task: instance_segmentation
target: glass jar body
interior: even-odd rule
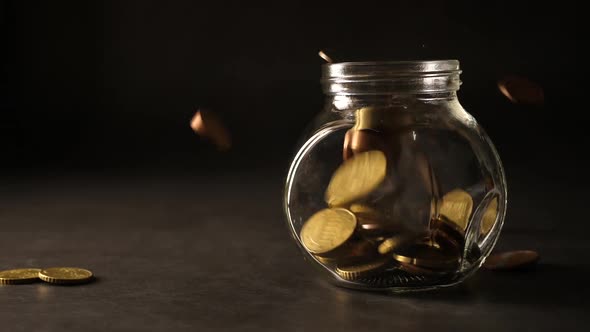
[[[288,227],[305,257],[328,278],[339,285],[356,289],[401,291],[421,290],[453,285],[463,280],[478,269],[492,250],[501,230],[506,208],[506,183],[500,159],[490,139],[472,116],[463,109],[454,91],[399,93],[393,92],[376,94],[334,94],[328,98],[324,109],[311,124],[301,140],[301,146],[292,162],[286,181],[284,205]]]

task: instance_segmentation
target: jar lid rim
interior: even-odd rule
[[[401,61],[371,61],[327,63],[323,65],[323,74],[324,78],[341,78],[361,75],[380,74],[387,74],[391,75],[402,74],[406,74],[451,73],[460,71],[460,65],[459,60],[452,59],[446,60],[423,60]]]

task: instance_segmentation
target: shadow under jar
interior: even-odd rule
[[[349,62],[324,65],[322,81],[327,101],[324,109],[311,124],[291,165],[286,182],[284,206],[289,228],[306,258],[336,284],[356,289],[402,291],[430,289],[457,284],[476,271],[494,247],[502,226],[506,208],[506,183],[500,159],[490,139],[472,116],[462,108],[456,93],[460,85],[459,61],[454,60],[438,61],[380,62]]]

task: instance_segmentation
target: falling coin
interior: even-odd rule
[[[496,196],[489,204],[486,208],[486,209],[483,216],[481,226],[481,234],[486,234],[490,231],[494,224],[497,218],[498,212],[498,199]]]
[[[377,188],[383,181],[386,175],[386,158],[382,151],[374,150],[354,155],[353,157],[345,161],[334,173],[325,194],[326,202],[331,206],[344,206],[354,202],[366,196]]]
[[[202,110],[198,110],[193,117],[191,121],[191,128],[199,135],[209,139],[217,146],[219,150],[228,150],[231,146],[231,137],[227,129],[216,115],[210,111]]]
[[[318,53],[319,56],[327,62],[329,63],[333,63],[333,61],[326,53],[321,50]]]
[[[514,103],[520,104],[541,105],[544,101],[544,93],[541,86],[531,80],[524,77],[516,76],[508,76],[498,82],[498,87],[502,94]]]
[[[0,285],[4,284],[6,285],[17,284],[21,284],[34,282],[39,280],[39,272],[42,270],[35,268],[24,268],[20,269],[16,269],[3,271],[0,271]]]
[[[536,265],[539,260],[539,255],[536,251],[528,250],[520,250],[516,251],[512,251],[490,255],[482,266],[491,270],[522,270],[530,268]]]
[[[303,226],[300,233],[302,243],[307,250],[311,253],[320,256],[328,256],[339,248],[352,237],[357,225],[357,221],[355,215],[346,209],[340,208],[334,208],[332,209],[325,209],[318,212],[311,216],[307,222]]]
[[[449,192],[443,196],[440,208],[439,213],[458,225],[463,229],[466,229],[473,207],[473,200],[470,194],[461,189],[456,189],[450,192]]]
[[[80,284],[89,282],[93,279],[93,275],[91,271],[84,269],[72,267],[54,267],[44,269],[38,272],[38,277],[42,280],[49,283],[58,284]]]

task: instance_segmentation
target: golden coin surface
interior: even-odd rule
[[[393,258],[400,263],[411,264],[430,269],[453,269],[457,267],[459,262],[459,255],[453,254],[430,245],[424,244],[417,244],[400,251],[395,251],[393,254]]]
[[[351,204],[349,208],[350,211],[354,213],[357,217],[372,219],[379,219],[383,216],[376,209],[368,205],[364,204]]]
[[[44,281],[49,283],[62,284],[74,284],[85,283],[91,281],[93,277],[93,275],[91,271],[84,269],[72,267],[54,267],[41,270],[38,274],[39,278]]]
[[[528,250],[520,250],[516,251],[512,251],[490,255],[486,260],[482,267],[492,270],[513,270],[529,268],[533,266],[537,263],[539,259],[539,255],[536,251]]]
[[[465,230],[467,226],[473,207],[473,200],[470,194],[461,189],[456,189],[449,192],[443,196],[440,208],[440,214],[444,216]]]
[[[437,219],[433,220],[432,224],[433,230],[433,238],[440,248],[453,251],[458,253],[463,251],[465,242],[465,233],[459,226],[445,218],[444,216],[441,216]]]
[[[388,253],[400,247],[409,243],[412,239],[411,237],[402,235],[397,235],[384,240],[378,247],[378,252],[383,255]]]
[[[371,259],[377,256],[377,252],[376,245],[373,241],[365,240],[355,240],[353,241],[349,241],[343,246],[342,250],[338,250],[338,255],[327,257],[323,257],[316,255],[314,255],[320,263],[329,264],[350,264]]]
[[[354,202],[365,197],[377,188],[385,179],[387,162],[384,153],[377,150],[373,150],[354,155],[353,157],[345,161],[334,173],[326,191],[325,196],[326,202],[331,206],[344,206]]]
[[[486,209],[483,216],[481,226],[481,234],[486,234],[490,231],[494,224],[496,220],[498,212],[498,199],[496,196],[489,204],[486,208]]]
[[[336,273],[341,277],[348,280],[354,280],[363,277],[369,276],[379,272],[385,267],[388,260],[386,259],[380,259],[372,261],[366,263],[350,265],[338,265],[336,269]]]
[[[307,222],[303,226],[300,233],[302,243],[309,252],[316,255],[323,255],[328,254],[338,248],[351,238],[354,233],[357,223],[355,215],[347,209],[339,208],[328,208],[320,211],[311,216]]]
[[[42,269],[32,268],[24,268],[20,269],[16,269],[3,271],[0,271],[0,284],[18,284],[29,283],[34,282],[39,280],[39,273]]]

